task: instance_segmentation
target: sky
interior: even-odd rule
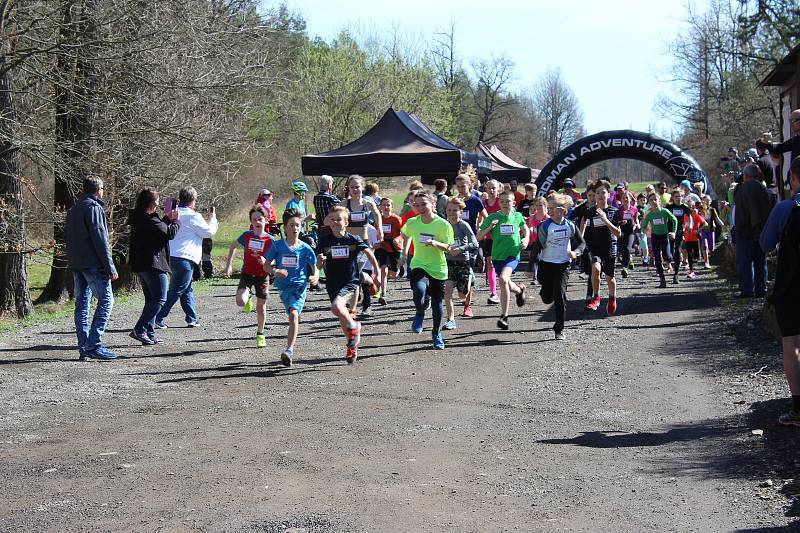
[[[394,31],[430,42],[436,32],[449,27],[451,20],[455,21],[456,53],[467,68],[472,59],[506,55],[514,62],[516,77],[512,91],[519,92],[529,89],[548,68],[560,67],[564,79],[578,97],[582,108],[587,134],[614,129],[633,129],[652,132],[670,138],[676,130],[675,124],[658,115],[654,105],[660,93],[675,96],[675,87],[668,82],[672,60],[669,52],[674,37],[683,30],[687,14],[686,0],[578,0],[544,1],[498,0],[494,2],[467,0],[405,0],[388,2],[384,0],[289,0],[287,5],[305,18],[309,36],[330,41],[344,28]]]

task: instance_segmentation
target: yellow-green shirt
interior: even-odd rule
[[[420,216],[410,218],[401,229],[403,235],[410,237],[414,246],[414,255],[411,261],[410,268],[423,268],[432,278],[440,280],[446,280],[448,276],[448,271],[445,252],[434,247],[425,245],[430,239],[452,245],[454,238],[452,227],[446,220],[434,215],[432,220],[427,224],[423,222]]]

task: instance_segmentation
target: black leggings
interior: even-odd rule
[[[681,263],[681,256],[680,252],[684,237],[683,231],[677,231],[672,247],[673,259],[674,276],[677,278]]]
[[[631,259],[633,248],[635,238],[633,233],[629,234],[624,234],[620,237],[619,242],[620,246],[619,251],[621,262],[623,268],[629,268],[631,264]]]
[[[690,272],[694,270],[694,264],[696,260],[699,260],[700,249],[699,246],[699,241],[685,241],[684,245],[686,249],[689,269]]]
[[[556,333],[560,333],[564,329],[566,302],[566,292],[569,274],[570,263],[552,263],[544,261],[540,261],[538,267],[538,279],[541,286],[540,295],[544,304],[554,303],[554,308],[556,317],[556,321],[553,328]]]
[[[664,270],[663,266],[664,262],[672,262],[672,255],[670,252],[669,236],[667,234],[663,235],[658,235],[654,233],[652,234],[653,258],[659,278],[664,282]]]

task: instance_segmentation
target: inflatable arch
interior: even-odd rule
[[[573,177],[580,171],[600,161],[618,158],[633,159],[648,163],[660,169],[673,178],[678,183],[687,179],[691,182],[703,181],[709,194],[715,194],[707,176],[695,159],[674,143],[646,133],[630,130],[615,130],[602,132],[582,138],[561,151],[543,167],[536,181],[539,196],[545,196],[549,191],[561,189],[564,179]],[[613,175],[610,180],[615,181]]]

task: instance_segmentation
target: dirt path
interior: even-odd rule
[[[496,308],[478,305],[475,320],[461,319],[457,330],[446,333],[447,351],[431,351],[429,330],[419,337],[409,332],[410,291],[399,281],[389,306],[377,310],[366,326],[358,364],[345,366],[340,338],[322,292],[309,297],[295,367],[286,370],[274,362],[284,342],[284,329],[276,302],[271,303],[268,352],[253,349],[254,316],[236,312],[232,299],[234,281],[221,282],[199,297],[201,328],[172,327],[162,334],[167,343],[158,347],[136,347],[126,335],[138,307],[135,302],[115,308],[107,343],[126,359],[111,363],[78,363],[69,320],[21,331],[0,340],[0,461],[4,489],[0,504],[0,530],[55,531],[492,531],[505,530],[726,531],[749,528],[793,526],[773,488],[758,489],[759,476],[771,473],[762,463],[771,441],[787,434],[769,419],[764,437],[754,436],[747,402],[731,402],[730,375],[720,381],[727,337],[703,333],[722,330],[711,273],[664,292],[653,293],[652,275],[638,271],[621,285],[620,316],[585,315],[580,304],[585,283],[572,276],[567,342],[552,342],[551,317],[535,299],[511,320],[510,332],[495,329]],[[167,324],[180,327],[182,318],[174,312]]]

